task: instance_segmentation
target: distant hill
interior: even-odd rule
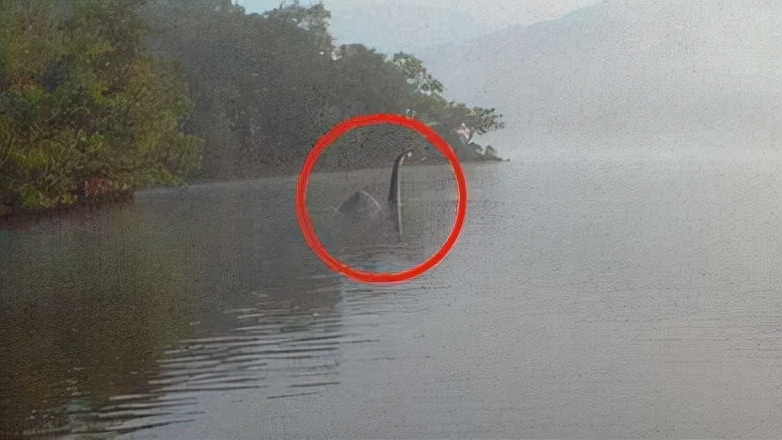
[[[446,42],[467,41],[478,36],[490,33],[492,29],[483,22],[477,20],[466,10],[452,7],[446,2],[422,2],[415,5],[416,14],[410,14],[411,5],[392,0],[387,0],[372,7],[368,4],[361,7],[342,7],[338,10],[333,10],[331,21],[333,29],[339,29],[338,39],[340,44],[360,43],[377,49],[381,52],[391,54],[401,50],[406,51],[413,50],[433,44],[441,44]],[[412,35],[418,37],[412,47],[409,46]],[[406,23],[404,30],[397,24]],[[462,32],[453,30],[462,28]],[[411,33],[410,28],[416,29]],[[437,21],[431,18],[438,17]]]
[[[573,12],[559,19],[527,26],[517,26],[467,42],[432,46],[416,53],[446,86],[448,97],[497,108],[505,117],[507,128],[493,137],[522,148],[543,138],[594,143],[608,139],[636,140],[657,138],[680,139],[685,135],[715,143],[780,148],[782,127],[782,1],[726,1],[698,0],[682,2],[652,0],[641,2],[607,2]]]

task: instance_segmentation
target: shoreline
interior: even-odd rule
[[[39,221],[53,218],[75,212],[91,212],[100,209],[105,206],[112,205],[120,205],[129,203],[133,201],[135,197],[135,192],[122,191],[103,194],[98,197],[83,199],[73,204],[51,208],[31,211],[15,211],[11,209],[0,214],[0,230],[16,230],[36,223]]]
[[[238,181],[255,180],[284,177],[296,177],[300,174],[303,163],[300,166],[291,168],[280,168],[268,169],[258,173],[253,173],[241,174],[230,177],[207,177],[195,179],[188,181],[184,186],[203,184],[233,182]],[[316,167],[311,174],[335,174],[371,170],[378,170],[388,168],[383,165],[378,164],[366,166],[353,167],[338,169],[328,169],[320,170]],[[464,160],[460,158],[459,161],[461,165],[472,164],[496,164],[510,162],[510,159],[497,158],[495,159]],[[422,167],[448,165],[448,161],[444,159],[443,160],[422,162],[405,162],[405,167]],[[143,190],[167,187],[165,186],[154,186]]]
[[[107,193],[97,197],[80,200],[71,205],[33,211],[15,211],[9,208],[6,212],[0,211],[0,230],[18,230],[42,220],[54,218],[71,213],[92,212],[106,206],[127,204],[134,201],[136,192],[164,188],[173,188],[177,186],[161,185],[142,189],[131,192],[124,191],[120,192]],[[262,172],[228,177],[201,178],[186,182],[184,186],[267,179],[271,178],[298,177],[301,168],[278,167],[278,168],[267,169]],[[315,170],[313,174],[321,175],[338,174],[361,171],[385,169],[381,166],[366,166],[339,170]],[[460,164],[490,164],[503,163],[510,160],[498,158],[496,159],[468,160],[460,160]],[[449,165],[446,159],[441,161],[421,162],[413,162],[405,165],[412,167],[432,167]]]

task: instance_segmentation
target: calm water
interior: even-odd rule
[[[410,283],[388,286],[357,285],[330,272],[305,246],[293,215],[294,178],[197,185],[185,190],[163,189],[139,193],[134,204],[52,219],[22,230],[0,231],[0,388],[3,436],[15,432],[83,437],[174,438],[385,437],[781,437],[782,433],[782,164],[777,154],[762,160],[722,157],[665,155],[634,158],[630,154],[598,157],[528,157],[511,163],[468,167],[469,215],[460,240],[443,264]],[[453,194],[416,189],[424,208],[407,212],[412,226],[401,240],[384,234],[381,228],[346,232],[328,213],[356,179],[335,175],[315,178],[317,231],[337,256],[371,270],[394,270],[424,260],[447,235]]]

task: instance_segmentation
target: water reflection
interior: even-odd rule
[[[168,190],[140,193],[137,203],[0,235],[0,405],[3,437],[19,431],[93,437],[129,432],[133,438],[336,437],[384,438],[483,437],[656,437],[753,436],[777,438],[780,431],[780,285],[782,191],[776,162],[726,161],[701,158],[697,161],[578,158],[570,161],[546,160],[470,169],[470,207],[460,243],[438,269],[404,285],[358,285],[328,271],[304,244],[293,217],[294,179],[194,186],[184,193]],[[414,224],[398,242],[344,243],[341,254],[375,271],[419,261],[450,231],[451,221],[415,213],[452,212],[451,199],[424,200],[406,206]],[[321,188],[339,197],[338,184]]]
[[[97,212],[71,214],[3,235],[5,241],[0,263],[2,314],[0,367],[3,433],[22,432],[32,435],[76,433],[121,432],[187,420],[198,412],[191,407],[196,393],[262,387],[269,398],[316,391],[320,387],[338,383],[339,344],[353,340],[340,330],[341,281],[312,257],[291,220],[291,182],[259,182],[197,186],[186,191],[160,190],[140,194],[134,205],[120,206]]]

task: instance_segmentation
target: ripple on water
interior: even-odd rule
[[[337,369],[341,362],[339,351],[341,345],[374,342],[359,331],[346,331],[341,324],[340,311],[330,299],[323,305],[302,305],[283,299],[294,296],[268,291],[247,295],[256,302],[245,306],[224,309],[220,323],[223,330],[208,329],[203,336],[187,337],[163,352],[156,362],[158,369],[141,378],[146,383],[144,392],[110,396],[104,405],[92,409],[90,404],[51,410],[67,413],[69,421],[56,428],[31,430],[28,435],[105,434],[122,434],[144,429],[189,421],[203,412],[196,403],[206,393],[228,393],[251,390],[257,398],[276,399],[317,394],[325,388],[340,384]],[[319,291],[297,296],[308,299],[331,295],[339,302],[340,291],[326,291],[317,283]]]
[[[256,398],[277,399],[312,396],[341,383],[338,371],[343,360],[340,351],[343,346],[359,344],[375,344],[388,335],[377,327],[377,317],[387,312],[418,313],[426,311],[428,306],[418,297],[436,286],[423,282],[414,282],[402,293],[393,286],[369,286],[343,280],[335,289],[340,299],[335,307],[300,308],[290,302],[268,299],[277,296],[272,292],[267,294],[255,292],[256,303],[250,306],[225,309],[221,314],[231,319],[223,333],[186,338],[164,352],[157,362],[159,370],[146,381],[150,392],[115,396],[108,399],[108,404],[94,411],[86,411],[74,425],[61,433],[127,433],[142,429],[187,421],[203,412],[196,403],[206,393],[227,393],[251,390]],[[315,294],[335,294],[334,288],[329,293],[320,286]],[[344,315],[351,316],[349,327],[344,326]]]

